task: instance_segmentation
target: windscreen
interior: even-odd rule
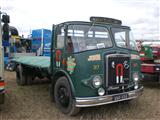
[[[67,49],[72,52],[78,52],[90,50],[97,49],[107,48],[112,46],[112,42],[109,35],[107,28],[104,27],[91,25],[92,26],[86,25],[70,25],[68,26],[67,43]]]
[[[126,48],[134,50],[138,50],[137,47],[135,40],[133,37],[133,36],[130,30],[126,29],[118,28],[113,28],[111,29],[113,34],[114,38],[115,41],[117,46],[119,47]]]

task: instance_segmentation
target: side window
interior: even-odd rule
[[[126,33],[125,31],[120,31],[122,32],[116,32],[114,38],[115,36],[115,40],[118,47],[120,47],[127,48],[128,44],[127,46]]]
[[[57,35],[57,42],[56,46],[59,50],[60,49],[64,48],[64,27],[61,27],[60,31]]]

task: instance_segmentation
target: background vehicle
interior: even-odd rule
[[[36,30],[32,30],[32,36],[31,34],[32,43],[32,47],[31,45],[32,51],[32,52],[36,53],[37,56],[50,56],[50,53],[51,49],[50,51],[51,45],[51,30],[45,29],[34,29]]]
[[[141,47],[140,53],[141,61],[142,61],[141,68],[141,72],[145,74],[149,74],[158,76],[159,79],[158,80],[160,84],[160,75],[159,77],[160,73],[160,46],[156,45],[145,45]]]
[[[8,23],[10,22],[9,16],[5,13],[2,13],[0,10],[0,104],[3,104],[4,103],[5,95],[5,89],[4,74],[4,49],[2,45],[2,40],[4,40],[8,41],[9,39],[9,27]],[[2,27],[1,26],[1,21],[4,23]],[[1,17],[1,13],[2,15],[2,20]]]
[[[142,94],[143,88],[139,83],[140,78],[141,80],[140,63],[140,59],[134,39],[131,36],[131,31],[129,27],[121,25],[121,21],[115,19],[99,17],[91,17],[89,22],[78,21],[66,22],[57,25],[53,25],[51,47],[51,53],[50,57],[38,56],[27,56],[16,58],[15,57],[15,61],[17,65],[16,72],[17,81],[18,85],[22,85],[31,84],[33,79],[38,76],[40,78],[46,77],[50,79],[51,83],[50,87],[52,99],[54,99],[58,108],[65,114],[71,115],[75,115],[79,111],[81,107],[87,107],[100,105],[112,103],[121,101],[130,100],[135,98]]]
[[[7,44],[2,45],[4,46],[4,55],[5,67],[6,69],[11,71],[15,70],[15,65],[13,61],[12,63],[12,59],[15,57],[26,56],[50,56],[51,40],[51,30],[45,29],[34,29],[36,30],[32,30],[32,34],[31,34],[30,38],[24,38],[23,36],[21,37],[17,35],[11,33],[11,36],[9,41],[6,41],[9,43],[5,43],[7,42],[5,41],[2,42]],[[17,29],[15,27],[14,31]],[[18,30],[16,33],[18,34]],[[16,32],[12,32],[14,33]]]

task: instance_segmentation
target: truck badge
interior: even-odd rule
[[[114,67],[115,69],[115,62],[113,60],[111,64],[113,69]]]
[[[97,55],[93,55],[89,56],[88,61],[100,61],[101,59],[100,54],[95,54]]]
[[[100,66],[101,65],[93,65],[93,70],[96,70],[94,71],[99,70]]]
[[[71,74],[74,72],[74,69],[76,65],[75,58],[71,58],[73,57],[71,56],[67,58],[67,72],[68,70],[70,75]]]
[[[62,51],[58,50],[56,52],[56,66],[59,67],[60,67],[60,66],[61,62],[60,64],[61,58],[61,52]]]
[[[127,62],[129,61],[124,61],[124,63],[123,64],[125,69],[128,69],[129,67],[128,63]]]
[[[122,64],[117,64],[116,67],[116,83],[123,83],[123,79],[124,69],[123,71],[124,68]]]

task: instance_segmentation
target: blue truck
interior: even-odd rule
[[[32,52],[38,53],[37,54],[37,56],[50,56],[51,41],[51,30],[45,29],[35,29],[37,30],[32,30]]]

